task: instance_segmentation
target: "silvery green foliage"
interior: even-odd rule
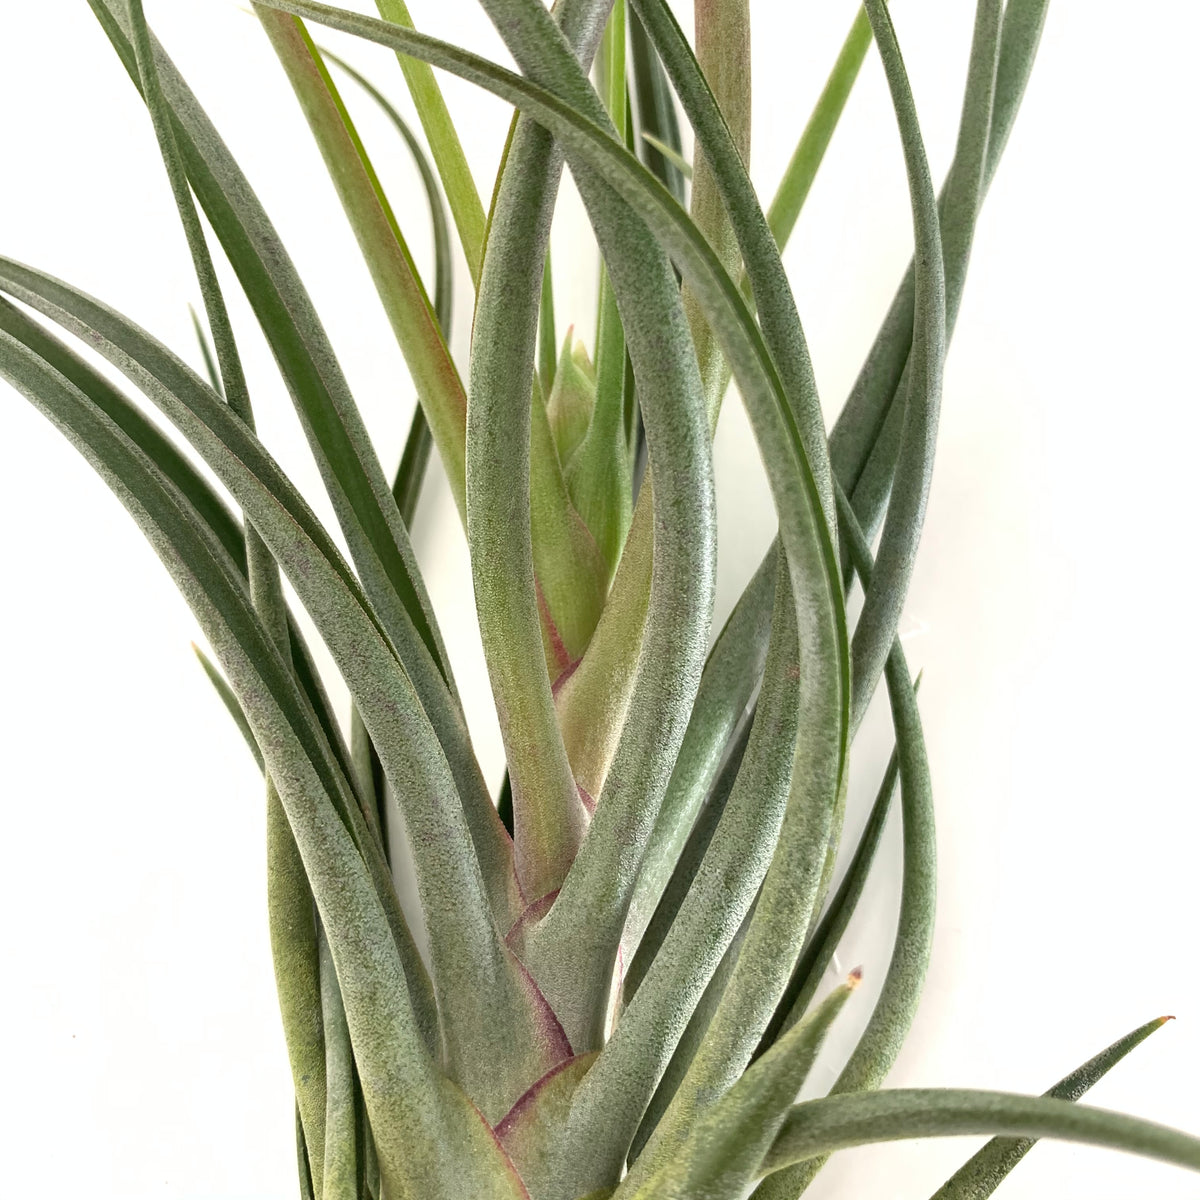
[[[196,268],[206,320],[196,319],[209,379],[104,303],[34,268],[0,258],[0,373],[64,432],[122,500],[178,583],[213,653],[200,661],[265,773],[272,950],[296,1095],[300,1194],[325,1200],[569,1200],[613,1196],[628,1200],[794,1200],[832,1151],[873,1141],[969,1133],[1001,1134],[938,1191],[939,1200],[987,1197],[1040,1136],[1090,1141],[1200,1170],[1200,1142],[1177,1132],[1072,1102],[1163,1021],[1138,1028],[1039,1098],[944,1090],[880,1092],[918,1004],[934,928],[935,838],[929,770],[914,687],[896,635],[929,494],[947,341],[957,316],[976,219],[1015,118],[1045,16],[1046,0],[979,0],[955,159],[937,195],[899,48],[883,0],[869,0],[854,23],[774,201],[765,214],[749,178],[749,9],[746,0],[698,0],[694,49],[662,0],[482,0],[521,74],[414,31],[402,0],[379,0],[380,20],[305,0],[262,0],[255,6],[328,166],[421,400],[397,477],[389,481],[304,287],[247,180],[146,24],[140,0],[88,0],[148,110]],[[872,40],[882,58],[908,174],[916,254],[840,418],[827,436],[803,330],[780,254]],[[471,553],[477,609],[509,770],[498,805],[484,786],[440,630],[408,540],[423,470],[434,445],[446,466]],[[904,857],[898,930],[878,1001],[830,1096],[797,1105],[797,1094],[859,976],[813,1002],[868,875],[898,786]],[[754,427],[779,517],[778,538],[709,652],[716,552],[711,433],[731,375]],[[349,559],[255,434],[253,408],[199,210],[231,263],[288,387],[320,469]],[[564,167],[576,181],[604,260],[595,366],[570,334],[559,356],[546,242]],[[417,163],[434,222],[436,275],[427,288],[338,92],[331,63],[383,105]],[[897,748],[845,880],[831,890],[853,734],[881,677],[890,698]],[[430,67],[458,74],[518,109],[487,216]],[[346,31],[397,51],[429,151],[375,86],[317,45],[317,26]],[[232,498],[235,512],[126,394],[60,338],[60,330],[99,351],[174,426]],[[318,631],[354,701],[348,731],[337,722],[280,584],[285,576]],[[466,258],[476,299],[469,370],[464,377],[448,348],[452,227]],[[419,952],[395,892],[397,871],[413,871],[428,944]],[[395,803],[409,836],[411,864],[390,864],[386,830]],[[677,102],[700,148],[694,171],[681,159]],[[859,620],[847,622],[846,591],[864,588]]]

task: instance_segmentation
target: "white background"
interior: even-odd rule
[[[947,379],[937,476],[904,631],[911,662],[927,671],[922,697],[940,824],[940,910],[926,1002],[891,1082],[1039,1091],[1134,1025],[1165,1011],[1180,1016],[1092,1093],[1093,1100],[1200,1132],[1200,974],[1195,953],[1196,770],[1194,496],[1196,299],[1194,5],[1054,2],[1034,78],[983,218]],[[60,436],[18,396],[5,390],[0,445],[5,584],[0,594],[4,776],[0,896],[6,923],[0,1135],[7,1195],[279,1200],[295,1195],[290,1084],[273,994],[264,909],[262,800],[253,765],[190,655],[193,619],[130,520]],[[82,0],[2,5],[0,252],[37,264],[105,298],[196,361],[185,304],[197,295],[147,118]],[[282,75],[255,23],[224,0],[147,0],[150,18],[255,183],[313,293],[390,471],[398,457],[413,395],[356,249]],[[873,53],[786,256],[831,418],[845,394],[909,253],[911,235],[897,135]],[[769,197],[852,14],[852,5],[755,0],[754,180]],[[434,473],[424,496],[417,544],[491,778],[500,770],[460,530],[444,484]],[[970,34],[970,4],[924,0],[895,7],[936,177],[949,163]],[[1196,1176],[1095,1150],[1042,1145],[1000,1194],[1102,1200],[1200,1196]],[[727,406],[718,441],[722,619],[773,531],[754,446],[735,398]],[[960,1140],[845,1153],[808,1194],[889,1200],[926,1197],[976,1144]],[[263,435],[325,513],[316,477],[271,363],[243,305],[235,304]],[[594,257],[568,194],[555,236],[559,324],[590,332]],[[413,171],[378,117],[350,97],[422,265],[429,261],[427,228]],[[486,198],[509,114],[499,104],[450,79],[444,85]],[[419,25],[502,59],[502,49],[471,0],[413,0]],[[889,748],[882,711],[859,739],[850,834]],[[869,984],[881,978],[891,922],[880,915],[855,928],[843,966],[863,962]],[[408,109],[398,69],[383,51],[347,48]],[[878,903],[892,912],[897,844],[890,840]],[[460,289],[455,344],[462,351],[470,301]]]

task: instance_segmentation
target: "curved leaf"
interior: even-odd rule
[[[770,549],[739,599],[710,652],[668,788],[644,854],[623,939],[624,961],[632,963],[645,929],[674,870],[681,851],[720,766],[727,747],[761,677],[766,658],[778,557],[778,543]],[[627,987],[637,988],[627,975]]]
[[[915,246],[914,320],[898,466],[872,578],[853,638],[851,728],[858,727],[891,651],[913,569],[931,481],[941,394],[946,332],[946,301],[937,205],[912,96],[889,14],[883,0],[865,0],[883,64],[901,135],[912,205]],[[999,0],[987,0],[980,10],[990,7],[998,14]]]
[[[829,1029],[862,976],[855,971],[847,983],[838,988],[739,1079],[717,1103],[705,1111],[675,1158],[639,1189],[618,1188],[617,1196],[628,1194],[630,1200],[690,1200],[702,1196],[740,1196],[748,1189],[807,1077]]]
[[[965,279],[974,225],[1012,127],[1035,56],[1049,0],[1014,0],[1005,7],[997,57],[990,65],[981,57],[978,36],[973,50],[957,150],[939,200],[947,294],[947,336],[953,331]],[[873,535],[889,493],[904,409],[901,381],[911,344],[913,321],[913,270],[911,263],[830,437],[830,449],[838,477],[850,495],[864,528]]]
[[[409,991],[416,982],[401,962],[375,882],[332,798],[347,789],[314,729],[291,673],[253,610],[245,589],[147,458],[73,386],[6,334],[0,334],[0,371],[63,431],[105,480],[138,523],[191,606],[243,706],[293,830],[332,951],[386,1180],[401,1195],[409,1185],[440,1187],[445,1195],[477,1195],[493,1200],[519,1200],[523,1192],[509,1163],[465,1097],[435,1070]],[[449,1160],[442,1148],[455,1145],[466,1153]]]
[[[995,1138],[982,1148],[935,1193],[931,1200],[984,1200],[991,1195],[1035,1144],[1033,1138]],[[1172,1018],[1160,1017],[1137,1028],[1107,1048],[1060,1081],[1046,1093],[1047,1097],[1075,1101],[1128,1054]]]
[[[192,186],[237,275],[268,340],[292,396],[366,590],[380,612],[402,609],[452,690],[445,653],[404,527],[361,419],[317,315],[275,231],[244,176],[170,60],[154,42],[155,61],[165,100],[172,112],[173,133]],[[139,81],[134,54],[128,38],[126,8],[115,0],[88,0],[135,83]]]
[[[744,750],[736,746],[720,782],[733,782],[728,790],[720,786],[705,809],[631,967],[631,995],[600,1058],[580,1088],[565,1137],[574,1144],[583,1141],[618,1162],[625,1157],[689,1019],[751,907],[770,864],[787,803],[798,725],[798,657],[795,610],[787,572],[777,572],[770,647],[760,696]]]
[[[577,1050],[602,1044],[608,982],[612,977],[638,864],[673,764],[699,681],[712,606],[715,547],[715,506],[710,445],[695,366],[675,278],[663,248],[593,168],[564,140],[562,145],[598,238],[620,309],[652,456],[664,474],[654,501],[655,536],[651,590],[652,601],[629,712],[586,839],[547,917],[525,936],[523,955],[563,1021]],[[616,145],[610,120],[566,41],[538,0],[484,0],[516,60],[535,77],[551,80]]]
[[[795,1105],[761,1168],[768,1173],[793,1163],[861,1145],[914,1138],[1002,1133],[1009,1135],[1053,1138],[1120,1150],[1200,1171],[1200,1139],[1154,1123],[1053,1098],[1021,1096],[998,1092],[943,1089],[901,1089],[836,1096]]]
[[[486,217],[456,131],[433,73],[427,64],[405,56],[397,56],[428,141],[451,208],[472,281],[478,285],[485,238]],[[397,24],[411,26],[412,22],[403,0],[376,0],[381,17]]]
[[[533,902],[559,888],[582,840],[587,819],[557,722],[550,682],[544,671],[530,669],[544,654],[531,531],[531,386],[546,247],[563,157],[547,133],[531,121],[515,119],[493,201],[475,314],[467,432],[471,469],[467,484],[467,522],[477,614],[503,740],[512,792],[517,875],[528,899]],[[567,3],[558,11],[573,41],[590,61],[602,29],[590,3]]]

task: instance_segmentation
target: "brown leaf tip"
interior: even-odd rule
[[[856,988],[862,981],[863,973],[862,966],[857,966],[849,974],[847,981],[848,986],[852,989]]]
[[[1177,1018],[1173,1015],[1166,1015],[1158,1018],[1158,1023],[1160,1026],[1165,1024],[1170,1021],[1173,1021]]]

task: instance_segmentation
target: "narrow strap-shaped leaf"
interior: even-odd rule
[[[435,172],[417,138],[397,110],[375,85],[348,63],[326,49],[320,48],[321,56],[344,72],[379,106],[406,144],[420,175],[430,213],[434,247],[434,315],[443,340],[449,343],[453,311],[453,270],[448,217]],[[432,434],[419,401],[415,407],[399,465],[392,486],[392,492],[406,529],[411,529],[432,447]],[[358,742],[355,764],[365,802],[376,813],[385,857],[390,858],[387,833],[387,811],[382,785],[382,767],[355,708],[351,714],[352,741]]]
[[[446,657],[404,527],[363,424],[312,304],[266,215],[246,179],[167,56],[155,42],[156,65],[165,98],[173,113],[175,140],[187,166],[188,177],[255,311],[293,398],[366,589],[377,609],[385,614],[400,607],[452,688]],[[116,0],[88,0],[135,83],[138,79],[135,57],[127,35],[127,12]]]
[[[914,322],[897,471],[871,583],[854,634],[852,648],[854,686],[850,726],[857,729],[891,651],[915,561],[931,481],[942,385],[946,330],[946,304],[937,205],[909,83],[886,5],[880,0],[867,0],[866,4],[892,96],[905,157],[912,207],[915,244]],[[998,14],[999,0],[985,0],[984,8],[990,5]]]
[[[435,171],[415,134],[396,108],[374,84],[349,63],[324,47],[319,47],[321,57],[335,65],[350,78],[375,102],[404,140],[420,176],[430,214],[434,247],[434,286],[433,309],[443,338],[448,344],[451,334],[453,307],[453,264],[450,242],[449,225],[444,198],[439,188]]]
[[[267,777],[268,865],[268,915],[277,988],[299,1110],[310,1134],[313,1167],[324,1175],[324,1183],[312,1183],[322,1197],[336,1195],[330,1192],[328,1055],[327,1014],[314,955],[314,908],[311,890],[273,779]],[[252,406],[232,327],[205,236],[196,211],[162,91],[141,0],[130,0],[129,18],[143,95],[153,124],[197,276],[215,346],[216,365],[206,353],[206,365],[231,409],[252,429],[254,425]],[[253,604],[283,655],[289,655],[286,612],[278,566],[254,529],[245,531],[247,578]],[[205,350],[208,346],[196,319],[197,333]],[[324,1070],[319,1057],[326,1055]]]
[[[155,132],[194,266],[213,338],[220,386],[216,388],[240,417],[253,427],[253,416],[245,378],[228,313],[187,180],[185,168],[175,141],[169,108],[163,95],[155,64],[153,48],[141,0],[128,0],[133,47],[143,95]],[[206,351],[206,366],[213,375],[213,366],[197,321],[197,332]]]
[[[708,798],[698,815],[679,856],[672,874],[638,947],[627,968],[622,983],[622,1003],[627,1009],[634,999],[679,912],[692,888],[727,806],[742,765],[757,716],[756,707],[742,722],[730,743]]]
[[[524,939],[528,963],[562,1018],[577,1051],[602,1044],[606,982],[612,975],[638,865],[678,749],[700,677],[712,604],[715,549],[715,507],[710,446],[697,373],[675,278],[666,254],[643,223],[630,219],[626,205],[567,143],[564,149],[605,258],[632,359],[652,460],[660,463],[664,477],[654,501],[655,530],[651,601],[630,708],[588,835],[548,916]],[[484,0],[519,65],[537,77],[549,80],[594,121],[632,162],[565,39],[538,0]]]
[[[349,570],[314,517],[252,434],[175,358],[131,326],[113,334],[138,343],[142,360],[154,360],[159,375],[141,380],[149,396],[177,423],[241,504],[295,586],[344,676],[405,814],[430,943],[439,1010],[449,1031],[450,1064],[489,1116],[501,1115],[512,1100],[513,1079],[542,1072],[569,1051],[552,1016],[500,937],[493,910],[450,768],[418,697],[381,628],[372,617]],[[357,844],[375,870],[383,862],[363,833]],[[91,329],[103,323],[104,314],[94,302]],[[484,1006],[480,977],[492,986]],[[499,824],[484,793],[488,819]],[[131,364],[113,353],[114,362],[128,370]]]
[[[547,411],[536,375],[531,404],[530,485],[530,533],[545,656],[553,679],[559,679],[579,662],[604,605],[608,572],[604,557],[584,520],[574,506],[560,464]],[[570,368],[559,371],[560,382]]]
[[[531,902],[559,888],[582,840],[586,818],[558,724],[549,678],[530,667],[544,655],[543,621],[539,612],[530,512],[534,490],[531,475],[531,389],[545,253],[563,158],[545,129],[518,117],[514,121],[494,196],[475,314],[467,431],[471,469],[467,483],[468,529],[477,614],[503,739],[512,791],[517,874]],[[558,14],[572,43],[590,63],[602,30],[603,17],[594,13],[595,3],[561,4]]]
[[[200,647],[193,642],[192,648],[206,676],[243,737],[260,771],[264,769],[264,762],[262,754],[236,697],[219,671]]]
[[[298,1177],[301,1200],[317,1200],[314,1191],[311,1166],[300,1113],[297,1106],[295,1116]]]
[[[936,904],[936,835],[929,767],[915,694],[898,638],[887,661],[885,673],[895,730],[901,787],[901,809],[903,825],[903,862],[900,909],[892,955],[881,990],[867,1027],[831,1090],[835,1094],[878,1089],[894,1063],[916,1013],[931,952]],[[756,1191],[753,1200],[796,1200],[826,1160],[815,1155],[767,1178]],[[851,548],[854,564],[867,587],[871,585],[872,569],[869,547],[845,496],[838,487],[840,527]]]
[[[767,219],[772,234],[781,249],[789,239],[855,83],[873,37],[866,11],[859,8],[815,106],[782,177],[769,207]]]
[[[626,349],[624,333],[607,268],[602,262],[599,289],[595,398],[586,434],[573,456],[563,465],[573,503],[596,540],[607,565],[609,579],[616,568],[628,532],[632,506],[632,485],[626,432],[624,394]],[[614,0],[599,55],[604,101],[618,136],[627,137],[628,122],[625,61],[626,45],[625,0]]]
[[[204,363],[207,378],[214,390],[223,395],[224,391],[220,376],[220,372],[209,339],[199,318],[193,306],[189,304],[188,309],[192,322],[194,332]]]
[[[837,1096],[802,1103],[793,1108],[762,1167],[767,1173],[792,1163],[860,1145],[915,1138],[991,1134],[1046,1137],[1119,1150],[1200,1171],[1200,1139],[1148,1121],[1055,1098],[1022,1096],[999,1092],[946,1089],[899,1089]]]
[[[321,1003],[325,1043],[325,1072],[327,1100],[323,1173],[322,1200],[359,1200],[358,1121],[356,1110],[356,1079],[348,1025],[328,940],[319,932]]]
[[[976,202],[976,217],[1014,120],[1037,49],[1048,0],[1017,0],[1006,6],[995,76],[995,95],[982,182]],[[880,429],[869,443],[869,452],[860,467],[851,497],[865,529],[875,533],[892,485],[902,422],[901,384],[891,398],[885,417],[876,412],[858,417],[858,423],[864,430]],[[973,225],[965,222],[974,176],[969,169],[955,170],[960,161],[957,155],[940,202],[944,225],[965,234],[954,248],[947,242],[948,331],[952,330],[965,277]],[[867,361],[901,364],[908,344],[909,330],[896,323],[912,316],[911,269],[893,303],[880,335],[891,340]],[[872,398],[888,400],[881,387],[876,387]],[[853,415],[848,401],[846,417]],[[852,398],[860,395],[857,385]],[[846,431],[853,435],[853,424]],[[957,193],[951,196],[952,183]]]
[[[266,848],[268,925],[274,975],[299,1116],[303,1129],[312,1190],[321,1199],[324,1180],[327,1112],[325,1024],[321,990],[316,909],[296,841],[274,781],[267,777]]]
[[[550,248],[547,244],[539,306],[538,339],[538,363],[542,392],[547,398],[551,395],[555,383],[557,362],[557,340],[555,322],[553,274]]]
[[[707,1034],[708,1028],[724,994],[741,950],[747,928],[753,914],[753,907],[731,942],[692,1014],[641,1122],[630,1148],[628,1160],[631,1165],[642,1152],[686,1075]]]
[[[316,47],[299,20],[261,7],[257,11],[300,103],[332,179],[410,373],[460,511],[464,511],[466,397],[463,386],[398,223],[359,136]]]
[[[397,56],[430,146],[431,153],[441,178],[473,283],[478,286],[484,246],[486,220],[484,210],[456,131],[433,73],[427,64],[406,56]],[[411,26],[412,22],[403,0],[377,0],[377,8],[383,18],[397,24]]]
[[[208,482],[144,414],[104,376],[68,346],[4,298],[0,296],[0,329],[6,330],[73,383],[106,413],[186,498],[199,519],[208,528],[241,574],[247,572],[245,544],[241,524]],[[289,620],[290,654],[296,674],[326,737],[344,771],[349,776],[349,758],[329,702],[298,628]]]
[[[756,1057],[761,1055],[785,1032],[801,1019],[808,1008],[833,957],[861,897],[881,840],[899,779],[899,752],[894,750],[887,765],[874,802],[843,880],[793,971],[792,977],[760,1044]],[[921,681],[918,675],[913,691],[918,691]]]
[[[189,502],[226,551],[244,573],[246,567],[245,545],[240,521],[186,457],[117,387],[77,353],[4,297],[0,297],[0,328],[22,342],[88,395],[156,465]]]
[[[623,939],[624,960],[631,963],[702,804],[715,779],[728,744],[762,674],[769,638],[778,550],[777,542],[764,558],[734,608],[710,652],[668,788],[644,854]]]
[[[630,7],[628,17],[633,91],[642,138],[641,156],[650,171],[666,185],[681,207],[685,202],[684,175],[674,158],[683,159],[678,119],[673,96],[661,63],[646,34],[635,8]]]
[[[960,124],[960,146],[938,201],[942,230],[964,234],[957,247],[944,243],[948,335],[953,331],[965,278],[974,223],[1012,128],[1037,49],[1048,0],[1013,0],[1005,9],[993,81],[981,72],[977,38],[972,55],[972,72]],[[903,393],[898,389],[912,342],[914,303],[914,273],[911,263],[829,439],[836,475],[852,498],[865,530],[873,531],[887,496],[903,412]],[[984,146],[980,147],[977,122],[987,111],[981,89],[992,93]],[[882,452],[874,449],[887,423],[892,425]],[[987,151],[980,180],[979,150]],[[870,465],[871,480],[861,478]]]
[[[700,193],[700,182],[693,189],[693,211],[698,194],[711,193],[706,203],[719,212],[734,269],[739,252],[754,293],[762,331],[799,426],[831,529],[835,528],[833,494],[823,418],[807,344],[779,252],[746,170],[746,152],[727,122],[726,106],[710,91],[707,68],[694,57],[679,26],[662,0],[634,0],[694,127],[709,181]],[[707,0],[697,6],[697,16],[711,9],[715,37],[736,41],[748,35],[748,16],[735,18],[733,30],[724,28],[730,12],[739,13],[741,4],[726,5]],[[710,395],[710,412],[714,421],[721,395]],[[726,63],[725,73],[736,74],[736,63]],[[748,62],[744,70],[746,80],[738,86],[749,87]],[[714,54],[729,55],[728,49],[715,48]],[[748,92],[742,100],[748,120]],[[735,86],[730,96],[741,95]]]
[[[461,1092],[436,1072],[410,998],[410,983],[369,870],[331,798],[339,785],[324,752],[310,731],[302,699],[284,661],[253,611],[245,589],[154,467],[82,393],[7,335],[0,333],[0,371],[67,435],[130,511],[182,591],[245,710],[287,814],[329,938],[373,1126],[380,1132],[380,1155],[386,1181],[398,1194],[430,1187],[446,1196],[477,1195],[494,1200],[519,1200],[523,1191],[490,1133]],[[442,1147],[459,1146],[464,1154],[450,1162]]]
[[[737,158],[746,166],[750,162],[751,93],[750,0],[697,0],[693,3],[697,74],[712,98],[714,108]],[[710,156],[711,145],[702,139],[684,93],[652,25],[653,17],[644,6],[638,6],[639,14],[697,132],[690,200],[691,218],[710,243],[729,275],[737,279],[739,267],[739,242],[725,205],[717,176],[722,166]],[[714,426],[726,377],[724,362],[715,332],[710,329],[689,290],[685,288],[684,303],[695,344],[710,425]]]
[[[248,512],[266,510],[290,540],[298,537],[319,562],[322,575],[337,580],[337,588],[350,598],[355,619],[371,632],[371,645],[385,647],[392,675],[399,675],[402,663],[405,688],[420,686],[420,728],[431,724],[454,775],[454,780],[488,884],[489,896],[498,913],[507,914],[513,907],[510,848],[501,828],[467,739],[462,718],[424,647],[396,613],[399,624],[387,629],[361,591],[357,579],[294,486],[246,426],[179,359],[143,331],[97,301],[35,270],[0,258],[0,285],[87,339],[119,368],[132,377],[185,433]],[[362,686],[373,688],[360,657],[352,650],[344,620],[329,609]]]
[[[1036,1139],[1027,1138],[995,1138],[984,1146],[935,1193],[931,1200],[987,1200],[1036,1143]],[[1061,1080],[1044,1095],[1051,1098],[1076,1101],[1110,1070],[1172,1017],[1161,1017],[1144,1024],[1127,1034]]]
[[[686,179],[690,180],[693,174],[691,165],[681,152],[651,134],[643,133],[642,137],[644,142],[660,156],[671,163],[675,170]],[[656,170],[656,177],[663,178],[662,174]]]
[[[690,1017],[752,905],[769,866],[788,800],[798,723],[798,652],[795,609],[787,571],[777,572],[771,638],[763,684],[744,751],[723,768],[724,779],[733,781],[730,789],[718,788],[689,839],[678,869],[658,907],[630,969],[630,996],[612,1035],[576,1098],[566,1136],[568,1143],[589,1146],[589,1153],[619,1162],[625,1158],[642,1119]]]
[[[803,1085],[830,1028],[862,976],[856,971],[847,982],[832,992],[814,1012],[792,1030],[740,1078],[720,1100],[703,1114],[674,1160],[664,1166],[652,1179],[635,1191],[619,1188],[618,1195],[628,1194],[631,1200],[691,1200],[698,1196],[742,1196],[759,1172],[759,1167]]]
[[[323,767],[326,789],[357,845],[365,854],[382,903],[386,909],[398,949],[411,975],[414,1000],[424,1031],[430,1038],[437,1023],[428,978],[411,938],[383,860],[378,854],[362,821],[359,801],[349,784],[348,758],[335,725],[329,715],[329,706],[302,641],[290,620],[284,629],[270,628],[271,637],[278,651],[291,656],[297,678],[303,681],[305,701],[301,716],[314,753]],[[174,365],[185,383],[192,381],[210,410],[210,415],[236,439],[246,439],[249,447],[257,444],[252,432],[215,394],[210,392],[181,362],[163,350],[167,362]],[[136,339],[143,338],[150,351],[162,350],[138,329],[114,314],[116,325]],[[243,577],[233,562],[226,559],[218,541],[213,537],[210,549],[221,554],[222,568],[240,583]],[[77,332],[88,332],[90,343],[100,348],[113,349],[85,320],[75,326]],[[61,285],[57,285],[68,300],[74,296],[86,307],[95,303]],[[41,298],[22,292],[31,303],[41,305]],[[34,360],[44,377],[45,361],[38,356]],[[14,348],[14,361],[26,362],[19,351]],[[86,387],[90,377],[80,372],[79,379]],[[40,277],[29,271],[29,278],[35,281]],[[118,365],[128,365],[117,355]],[[301,502],[298,511],[306,512]],[[95,403],[85,391],[89,403]]]
[[[474,81],[519,105],[550,127],[557,138],[619,191],[681,266],[721,335],[752,419],[774,493],[799,613],[802,653],[816,667],[801,679],[804,743],[797,755],[797,774],[810,795],[827,797],[831,805],[840,787],[848,734],[848,656],[838,566],[799,432],[762,339],[737,289],[697,231],[666,190],[609,135],[555,95],[476,56],[432,39],[307,0],[271,0],[272,5],[418,55]]]
[[[635,5],[684,100],[701,144],[707,146],[714,168],[711,201],[701,203],[713,228],[701,232],[728,243],[729,264],[736,268],[739,246],[759,281],[759,290],[770,299],[764,329],[790,398],[797,411],[828,519],[834,519],[824,428],[804,338],[778,254],[748,178],[743,160],[749,145],[729,129],[701,71],[669,11],[661,4]],[[636,506],[629,539],[608,605],[581,666],[559,695],[570,758],[584,786],[595,787],[604,777],[612,752],[587,715],[601,709],[622,716],[636,661],[636,633],[645,619],[646,576],[649,560],[650,522],[643,516],[648,495]],[[700,358],[711,422],[715,420],[729,374],[693,304],[689,311],[701,351]],[[736,72],[726,60],[723,77],[731,90],[728,99],[743,120],[748,118],[748,101],[738,102]],[[735,5],[739,13],[730,39],[736,51],[748,17]],[[713,48],[714,66],[724,53],[719,45]],[[599,723],[601,731],[616,723],[611,720]],[[709,6],[705,11],[722,12],[724,6]],[[720,21],[716,21],[716,41],[720,41]]]

